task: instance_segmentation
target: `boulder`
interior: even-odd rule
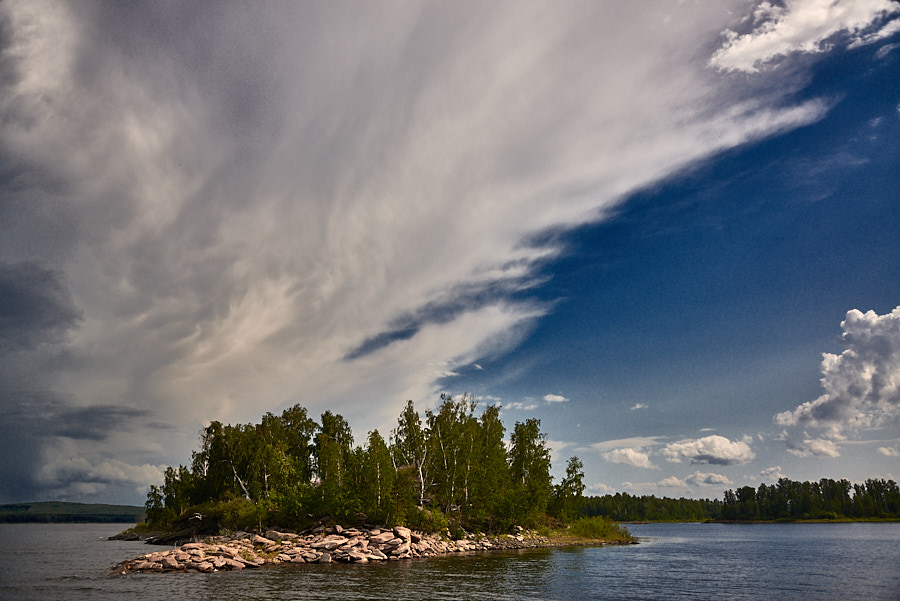
[[[393,532],[389,531],[385,531],[373,536],[369,540],[370,544],[382,545],[395,538]]]
[[[275,541],[259,535],[255,535],[250,539],[254,545],[259,545],[263,546],[272,545],[276,544]]]
[[[322,553],[322,555],[317,559],[317,563],[331,563],[332,559],[332,556],[328,553]]]
[[[208,561],[204,561],[196,564],[196,568],[200,571],[206,573],[214,571],[214,567],[212,563]]]
[[[399,538],[406,540],[410,540],[412,534],[410,529],[401,526],[397,526],[393,528],[393,533]]]
[[[300,537],[297,534],[281,532],[273,530],[269,530],[265,532],[265,538],[275,541],[279,541],[295,540]]]
[[[188,543],[181,545],[180,549],[183,551],[188,551],[192,549],[202,549],[206,546],[203,543],[196,542],[192,543]]]
[[[310,545],[314,549],[324,549],[330,551],[346,543],[347,542],[344,537],[337,535],[330,535]]]

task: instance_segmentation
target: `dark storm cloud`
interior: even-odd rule
[[[114,432],[132,430],[135,420],[147,416],[148,412],[134,407],[107,405],[77,406],[71,396],[49,391],[6,391],[0,397],[7,419],[36,439],[55,437],[97,441],[108,439]]]
[[[47,497],[50,486],[43,471],[46,465],[67,458],[49,457],[48,453],[61,438],[79,441],[104,441],[116,434],[133,430],[139,420],[145,417],[148,412],[131,407],[98,405],[82,407],[74,406],[74,398],[51,391],[18,391],[0,390],[0,406],[4,416],[0,423],[0,437],[4,449],[0,456],[0,501],[24,501]],[[63,481],[54,475],[54,483]]]
[[[68,331],[77,326],[81,318],[81,311],[75,306],[72,296],[67,287],[62,272],[44,267],[34,262],[0,263],[0,352],[30,349],[43,344],[60,342],[64,339]]]

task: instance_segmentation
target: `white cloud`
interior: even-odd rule
[[[733,482],[723,475],[714,473],[703,473],[699,471],[696,471],[685,479],[686,483],[695,486],[729,486],[733,484]]]
[[[590,449],[597,451],[604,451],[619,448],[629,447],[636,448],[642,448],[648,446],[658,445],[664,437],[633,437],[621,439],[615,439],[591,444]]]
[[[564,396],[556,394],[548,394],[543,397],[545,402],[552,403],[562,403],[567,402],[570,400]]]
[[[776,59],[794,53],[815,53],[827,51],[832,46],[827,42],[843,32],[851,37],[851,44],[869,43],[885,38],[898,30],[898,20],[890,21],[873,32],[867,30],[878,25],[885,18],[900,12],[900,4],[893,0],[787,0],[783,7],[764,0],[757,7],[753,20],[754,30],[742,35],[730,30],[724,32],[726,40],[709,61],[710,65],[724,71],[758,72],[760,68]]]
[[[793,410],[777,414],[774,421],[783,426],[806,426],[830,428],[836,435],[843,431],[880,425],[886,419],[900,415],[900,306],[889,313],[881,316],[872,311],[864,313],[854,309],[848,312],[845,320],[840,323],[843,330],[842,341],[846,348],[840,355],[823,353],[821,382],[825,393],[814,401],[804,403]]]
[[[637,403],[631,407],[632,411],[649,408],[647,407],[649,406],[643,403]]]
[[[601,456],[607,461],[613,463],[628,465],[635,467],[648,468],[655,468],[656,466],[652,464],[647,454],[637,449],[631,448],[620,448],[605,452]]]
[[[759,475],[764,481],[768,481],[773,482],[786,477],[782,472],[782,466],[771,466],[773,467],[766,468],[760,471]]]
[[[835,458],[840,456],[840,452],[838,444],[832,440],[817,438],[819,439],[805,439],[800,442],[788,442],[788,451],[793,454],[800,457],[828,457]]]
[[[877,59],[882,59],[895,49],[900,48],[900,43],[894,43],[890,44],[886,44],[877,50],[876,55],[875,55]]]
[[[658,482],[656,486],[667,488],[683,488],[687,487],[687,483],[684,481],[674,476],[670,476]]]
[[[879,447],[877,450],[878,453],[884,455],[888,457],[900,457],[900,450],[896,447]]]
[[[681,441],[669,444],[661,451],[668,461],[680,463],[685,458],[692,463],[721,465],[744,464],[754,459],[755,455],[746,441],[731,441],[723,436],[713,435],[698,439]]]
[[[538,408],[538,404],[531,402],[527,403],[517,402],[511,402],[501,405],[504,410],[531,411],[532,411]]]
[[[587,489],[592,493],[598,495],[614,494],[618,491],[615,488],[602,483],[587,485]]]

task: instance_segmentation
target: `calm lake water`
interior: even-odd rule
[[[762,524],[758,525],[654,524],[630,526],[642,544],[622,547],[588,547],[485,554],[363,565],[291,565],[251,571],[205,574],[143,574],[110,577],[107,570],[124,559],[160,548],[139,543],[104,540],[125,525],[89,525],[0,524],[0,600],[140,599],[144,601],[179,599],[227,600],[440,599],[631,600],[831,600],[900,601],[900,523],[856,524]]]

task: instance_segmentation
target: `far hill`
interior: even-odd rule
[[[145,515],[145,507],[123,505],[89,504],[62,502],[32,502],[0,505],[0,523],[135,523],[143,520]]]

